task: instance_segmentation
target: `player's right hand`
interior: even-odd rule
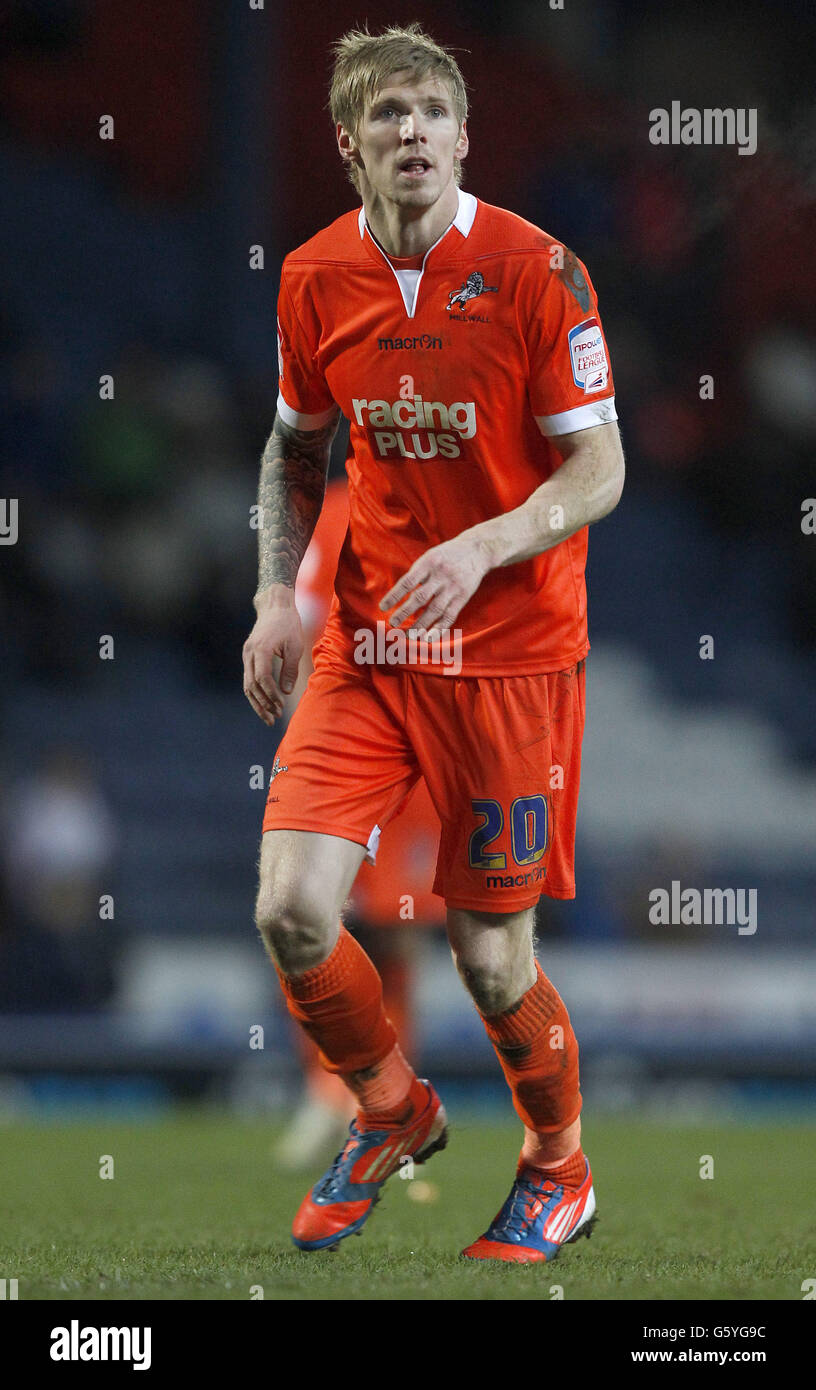
[[[253,708],[264,723],[271,727],[283,713],[284,697],[294,687],[305,643],[300,618],[289,590],[283,595],[267,590],[256,598],[257,620],[243,647],[244,692]]]

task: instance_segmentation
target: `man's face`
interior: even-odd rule
[[[367,106],[355,138],[338,126],[338,141],[341,151],[353,158],[360,170],[361,186],[401,206],[423,208],[432,206],[454,181],[454,157],[464,158],[469,147],[465,126],[460,130],[451,95],[445,82],[433,76],[417,81],[404,74],[398,74],[383,86]]]

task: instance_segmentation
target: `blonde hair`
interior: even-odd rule
[[[367,101],[371,101],[388,78],[408,70],[415,80],[436,75],[447,84],[460,130],[468,114],[467,91],[461,71],[452,53],[440,46],[415,22],[405,27],[391,26],[372,36],[367,27],[351,29],[333,45],[334,61],[329,103],[333,123],[341,125],[356,138]],[[356,190],[360,191],[359,170],[350,159],[346,164],[348,176]],[[453,162],[456,185],[462,183],[462,166],[458,156]]]

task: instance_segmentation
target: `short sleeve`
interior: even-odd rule
[[[529,398],[532,411],[541,432],[549,437],[574,432],[617,419],[611,363],[599,315],[595,291],[586,268],[568,248],[553,242],[547,254],[535,258],[532,269],[535,275],[528,324]]]
[[[325,379],[316,366],[316,354],[319,337],[319,325],[314,309],[307,302],[297,306],[289,285],[284,263],[278,300],[278,320],[277,324],[279,371],[278,413],[284,422],[292,428],[307,430],[320,429],[338,416],[339,408],[332,397]]]

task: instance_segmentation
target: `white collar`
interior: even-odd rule
[[[478,199],[474,195],[457,188],[458,198],[458,208],[456,216],[451,224],[467,239],[474,222],[478,204]],[[361,240],[365,235],[366,225],[365,208],[361,206],[358,217],[358,224]]]

